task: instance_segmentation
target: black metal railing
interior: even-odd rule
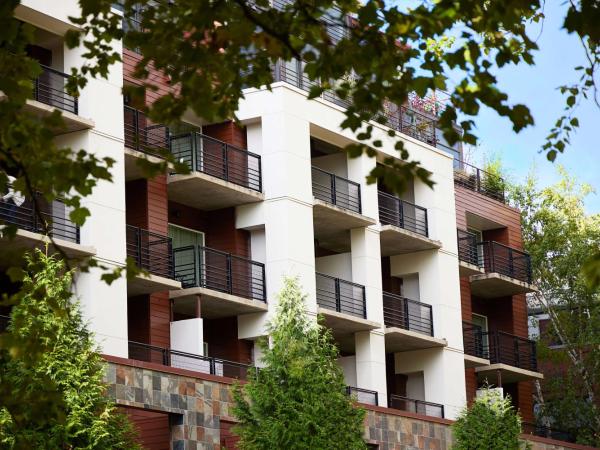
[[[546,426],[525,422],[521,422],[522,429],[522,433],[561,441],[566,442],[575,443],[576,441],[575,437],[571,433],[556,428],[552,426]]]
[[[395,409],[433,417],[444,418],[444,405],[420,400],[413,399],[406,397],[393,394],[390,396],[389,407]]]
[[[316,288],[317,304],[321,307],[339,312],[356,316],[366,318],[366,306],[365,287],[361,285],[319,273],[316,273]]]
[[[242,297],[266,302],[265,265],[249,259],[206,247],[192,245],[174,249],[174,265],[175,279],[182,283],[183,288],[201,287]]]
[[[528,283],[532,283],[532,272],[530,255],[528,253],[515,249],[494,241],[477,242],[478,249],[484,250],[478,250],[478,254],[483,254],[483,267],[487,273],[497,273]]]
[[[74,114],[78,114],[78,98],[67,93],[66,86],[69,79],[68,75],[59,71],[40,64],[42,72],[34,81],[33,99],[40,102]]]
[[[7,330],[10,321],[10,317],[5,315],[0,315],[0,333],[1,333]]]
[[[0,200],[0,223],[7,225],[13,225],[20,229],[43,234],[47,234],[52,237],[78,243],[80,242],[80,231],[79,226],[75,225],[69,218],[70,210],[62,201],[58,200],[48,203],[41,194],[36,197],[36,202],[16,194],[12,198],[5,200]]]
[[[138,267],[146,270],[152,274],[168,278],[174,278],[174,269],[172,245],[172,238],[133,226],[127,224],[126,231],[126,242],[127,256],[133,259]]]
[[[491,198],[502,202],[506,202],[505,191],[505,182],[502,177],[485,171],[463,161],[455,159],[454,168],[454,178],[455,184],[479,193]]]
[[[131,149],[157,156],[164,156],[169,149],[170,132],[168,127],[161,124],[152,124],[144,113],[128,106],[124,106],[124,134],[125,146]]]
[[[371,405],[378,406],[378,392],[376,391],[350,386],[346,386],[346,393],[357,401],[357,402]]]
[[[381,191],[378,192],[379,215],[380,223],[384,225],[391,225],[411,231],[420,234],[424,236],[428,236],[428,224],[427,209],[413,204]]]
[[[480,251],[480,247],[478,247],[478,237],[476,234],[463,230],[457,229],[458,256],[459,260],[473,265],[480,266],[484,265],[482,260],[481,262]]]
[[[526,338],[520,337],[501,331],[492,331],[482,333],[484,341],[487,335],[489,350],[489,358],[491,364],[501,363],[520,368],[533,371],[537,371],[536,343]]]
[[[128,352],[129,358],[135,360],[160,364],[167,366],[189,370],[202,373],[246,380],[249,371],[255,370],[253,366],[212,357],[198,355],[137,342],[128,341]]]
[[[409,299],[391,293],[383,292],[383,302],[384,322],[386,327],[395,327],[417,332],[431,336],[433,336],[433,325],[432,306],[424,303]]]
[[[485,335],[481,327],[475,324],[463,321],[462,329],[463,333],[463,345],[465,354],[485,359],[489,359],[489,339],[487,333]]]
[[[320,200],[357,213],[361,213],[361,193],[359,184],[327,172],[313,166],[312,169],[312,184],[313,196]]]
[[[190,132],[182,134],[171,136],[171,152],[179,162],[186,164],[191,171],[201,172],[238,185],[260,192],[262,191],[261,156],[236,147],[216,139],[197,132]]]

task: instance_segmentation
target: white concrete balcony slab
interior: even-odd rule
[[[493,272],[491,273],[478,274],[470,276],[471,288],[471,295],[482,298],[495,298],[528,293],[537,291],[537,286],[500,273]]]
[[[95,123],[93,120],[85,118],[71,112],[63,110],[59,107],[53,106],[34,100],[27,100],[25,107],[25,109],[34,115],[41,118],[50,116],[52,114],[57,110],[61,112],[64,125],[64,127],[60,127],[53,130],[55,134],[63,134],[95,128]]]
[[[380,230],[381,256],[388,256],[427,250],[434,250],[439,249],[443,246],[440,241],[432,239],[418,233],[391,225],[382,225]]]
[[[466,353],[465,352],[464,357],[465,368],[472,368],[477,367],[488,366],[491,364],[490,363],[489,359],[472,355]]]
[[[345,313],[322,307],[318,307],[318,314],[322,315],[325,322],[325,326],[332,329],[335,334],[350,334],[362,331],[370,331],[381,327],[381,324],[355,315]]]
[[[56,237],[52,240],[47,236],[36,232],[20,229],[18,229],[13,237],[6,236],[2,230],[5,226],[0,226],[0,232],[2,235],[0,238],[0,250],[6,254],[20,254],[27,250],[38,248],[42,250],[48,245],[49,249],[49,253],[57,253],[66,255],[67,258],[75,260],[81,259],[92,256],[96,254],[96,249],[91,246],[82,245],[73,241]]]
[[[146,161],[155,164],[163,162],[162,158],[132,149],[126,147],[124,152],[125,156],[125,180],[128,181],[144,178],[146,178],[144,171],[140,165],[140,161]]]
[[[267,304],[263,301],[246,298],[239,296],[202,287],[193,287],[169,292],[170,298],[174,300],[174,308],[181,312],[186,312],[194,314],[198,298],[200,302],[200,313],[202,318],[212,319],[229,317],[260,312],[266,312],[268,308]]]
[[[142,274],[135,275],[135,277],[127,281],[127,295],[132,296],[145,295],[154,293],[181,289],[181,282],[165,277],[150,273],[146,275]]]
[[[386,352],[400,352],[433,348],[438,347],[446,347],[448,344],[446,339],[441,339],[418,332],[396,327],[385,327],[385,334]]]
[[[481,267],[475,264],[470,263],[459,259],[459,273],[460,277],[464,277],[474,275],[481,274],[485,274],[485,270]]]
[[[491,384],[499,385],[500,384],[524,381],[540,380],[545,377],[542,373],[535,371],[521,368],[502,363],[497,363],[484,366],[476,367],[475,372],[479,382],[485,382],[486,380]]]

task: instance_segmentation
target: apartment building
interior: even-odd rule
[[[385,125],[373,123],[375,137],[385,143],[376,157],[349,158],[342,148],[357,140],[350,131],[340,129],[345,103],[330,92],[310,102],[305,96],[310,85],[297,62],[276,64],[273,89],[248,89],[238,111],[239,122],[207,123],[188,113],[179,125],[151,124],[143,113],[144,105],[131,104],[121,93],[124,84],[137,84],[132,70],[140,55],[115,41],[115,49],[123,52],[123,63],[113,65],[108,79],[92,80],[76,99],[64,92],[65,74],[82,63],[82,49],[69,50],[64,44],[64,32],[72,26],[67,17],[78,15],[76,0],[51,4],[38,0],[26,0],[17,10],[17,17],[38,27],[31,53],[45,67],[28,107],[43,115],[60,108],[70,130],[56,136],[57,143],[115,159],[112,183],[102,182],[85,201],[92,215],[81,229],[70,223],[63,204],[47,205],[55,240],[72,258],[94,257],[110,267],[123,267],[128,256],[151,275],[105,285],[98,270],[77,275],[75,290],[100,347],[111,364],[108,379],[117,384],[114,394],[136,422],[148,449],[179,442],[229,445],[231,418],[203,404],[209,393],[159,381],[167,374],[179,374],[227,384],[233,379],[244,379],[250,367],[262,364],[256,340],[266,335],[265,326],[277,307],[277,295],[285,276],[297,276],[307,296],[307,309],[312,316],[321,315],[335,338],[349,391],[363,404],[435,418],[453,419],[486,381],[510,393],[526,421],[532,421],[531,380],[542,377],[536,370],[535,347],[527,338],[526,293],[532,291],[529,256],[522,251],[519,212],[505,204],[502,191],[492,186],[492,178],[461,160],[461,148],[447,146],[434,124],[439,105],[416,98],[404,106],[387,105]],[[367,174],[387,157],[397,157],[388,129],[395,128],[412,157],[433,173],[434,190],[416,180],[400,198],[378,184],[366,184]],[[4,250],[40,245],[44,239],[27,202],[21,207],[17,240],[1,242]],[[152,179],[144,179],[139,160],[159,161],[160,151],[170,151],[191,169],[187,175],[169,171]],[[128,371],[116,363],[144,369],[143,389],[126,391]],[[158,72],[151,75],[159,90],[147,93],[146,105],[173,87]],[[13,216],[3,207],[2,220],[10,222]]]

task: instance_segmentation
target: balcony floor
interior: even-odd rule
[[[138,164],[138,160],[146,160],[152,163],[159,163],[163,161],[160,157],[154,156],[125,147],[125,180],[128,181],[137,179],[146,178],[143,170]]]
[[[400,352],[425,349],[437,347],[446,347],[447,343],[446,339],[437,338],[425,334],[396,327],[385,327],[385,338],[386,352]]]
[[[537,289],[534,285],[497,273],[487,273],[483,274],[470,276],[471,288],[471,295],[482,298],[496,298],[509,296],[537,291]]]
[[[459,273],[460,277],[462,277],[481,274],[485,274],[485,270],[482,268],[474,264],[459,260]]]
[[[173,290],[181,290],[181,282],[168,278],[151,274],[147,277],[141,274],[133,278],[134,279],[127,280],[127,296],[133,296],[142,295]]]
[[[170,291],[170,298],[175,300],[174,307],[182,311],[195,312],[196,304],[196,300],[199,296],[200,302],[200,313],[202,318],[213,319],[267,311],[268,307],[266,303],[258,300],[249,299],[234,295],[200,287],[193,287],[174,291]]]
[[[65,111],[59,108],[34,100],[27,100],[25,107],[25,109],[40,118],[49,116],[56,110],[61,112],[65,127],[60,129],[54,130],[57,135],[94,128],[95,124],[91,119],[87,119],[71,112]],[[4,97],[4,94],[0,94],[0,99]]]
[[[538,379],[541,380],[545,376],[541,373],[516,367],[501,363],[497,363],[489,365],[474,368],[479,382],[483,382],[487,379],[492,384],[497,383],[497,379],[498,371],[500,371],[502,384],[522,381],[526,381]]]
[[[470,355],[466,353],[465,352],[464,357],[465,368],[471,368],[485,366],[489,366],[491,362],[487,359],[471,355]]]
[[[199,172],[194,172],[185,175],[177,174],[168,176],[168,191],[170,200],[198,209],[205,210],[212,210],[242,205],[257,202],[264,200],[264,194],[248,188]]]
[[[4,236],[0,238],[0,248],[3,253],[11,253],[20,254],[24,251],[36,248],[44,249],[47,243],[49,246],[50,252],[55,251],[57,246],[68,258],[76,260],[95,255],[97,250],[94,247],[82,245],[74,242],[58,238],[54,239],[56,247],[51,243],[51,239],[44,235],[26,230],[18,229],[14,237]]]
[[[441,248],[442,246],[441,242],[429,238],[420,234],[401,228],[391,225],[382,225],[380,230],[381,256],[388,256]]]
[[[323,316],[325,320],[325,325],[330,328],[335,332],[343,333],[353,333],[363,331],[368,331],[382,327],[379,323],[358,317],[350,314],[346,314],[322,307],[318,307],[317,313]]]

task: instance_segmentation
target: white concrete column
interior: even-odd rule
[[[385,340],[384,335],[377,331],[366,331],[355,333],[356,374],[356,379],[357,387],[377,391],[380,406],[387,406],[386,370],[385,361]]]
[[[111,157],[115,162],[111,170],[112,182],[103,181],[98,183],[91,195],[84,198],[82,203],[91,213],[81,230],[81,244],[95,248],[97,252],[95,258],[110,270],[124,266],[126,257],[125,212],[124,148],[123,139],[124,131],[122,85],[122,64],[112,64],[108,79],[90,79],[79,97],[79,115],[90,119],[95,123],[95,127],[89,130],[66,134],[58,138],[58,143],[69,146],[75,151],[83,149],[99,158]],[[124,277],[108,285],[100,279],[102,272],[98,270],[93,270],[88,273],[81,273],[77,278],[75,290],[81,302],[84,317],[89,323],[103,352],[117,356],[126,357],[128,353],[127,336],[127,285]],[[83,47],[72,50],[65,49],[64,58],[65,72],[69,72],[71,67],[79,67],[84,61],[82,57]],[[121,42],[114,42],[113,46],[116,51],[121,51]]]
[[[248,150],[261,154],[262,161],[265,201],[261,204],[247,206],[238,210],[239,223],[253,216],[255,220],[264,221],[265,263],[266,270],[268,313],[239,316],[238,329],[239,338],[253,338],[264,335],[264,322],[275,313],[277,302],[276,294],[282,289],[284,276],[298,276],[303,291],[308,294],[307,305],[309,312],[316,315],[316,296],[314,242],[312,207],[312,194],[309,122],[294,115],[285,105],[286,90],[280,89],[272,94],[268,103],[268,111],[261,111],[260,123],[253,122],[248,127]]]

